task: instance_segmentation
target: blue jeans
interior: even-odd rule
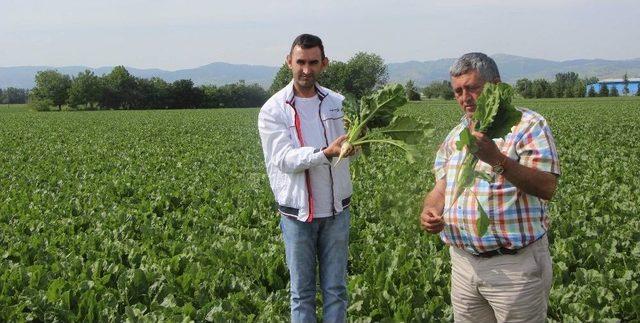
[[[347,296],[346,282],[350,215],[348,208],[333,217],[314,219],[312,223],[303,222],[282,215],[280,225],[285,243],[286,259],[291,281],[291,322],[316,322],[316,266],[319,262],[320,285],[323,299],[323,322],[346,322]]]

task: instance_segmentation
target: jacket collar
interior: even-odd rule
[[[285,89],[284,93],[285,97],[285,102],[293,106],[294,102],[294,98],[295,96],[294,91],[293,78],[289,83],[284,89]],[[315,86],[315,90],[318,97],[321,102],[329,95],[329,90],[321,86],[320,85],[320,84],[316,82]]]

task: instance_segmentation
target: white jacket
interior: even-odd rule
[[[311,222],[313,218],[313,209],[308,206],[313,203],[313,193],[310,189],[311,185],[311,180],[308,169],[315,167],[330,167],[330,173],[333,193],[334,215],[340,212],[349,205],[352,188],[348,158],[341,162],[337,167],[333,167],[322,151],[313,147],[304,147],[302,137],[304,129],[300,129],[300,124],[295,107],[293,85],[293,80],[288,85],[272,96],[261,108],[258,119],[258,126],[270,185],[278,205],[279,212],[286,215],[295,217],[301,221]],[[324,130],[326,146],[345,133],[342,108],[343,96],[337,93],[316,84],[316,91],[320,100],[320,116]]]

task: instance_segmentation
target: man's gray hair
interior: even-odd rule
[[[494,60],[485,54],[477,52],[465,54],[456,60],[450,68],[450,77],[457,77],[468,73],[474,70],[478,71],[483,80],[487,82],[493,82],[500,79],[498,68]]]

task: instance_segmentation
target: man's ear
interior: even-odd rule
[[[285,63],[288,67],[290,70],[292,67],[291,56],[292,55],[288,54],[285,59]]]
[[[323,70],[326,69],[327,65],[328,67],[329,61],[327,57],[326,58],[325,56],[322,60],[322,68]]]

